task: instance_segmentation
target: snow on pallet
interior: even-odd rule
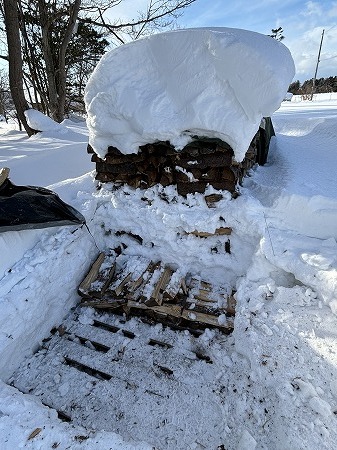
[[[153,327],[136,318],[126,321],[110,313],[95,312],[90,308],[80,308],[43,342],[42,348],[24,363],[12,377],[11,384],[23,392],[36,396],[41,402],[57,411],[60,419],[93,430],[113,431],[122,434],[125,439],[147,440],[158,448],[186,449],[186,442],[197,442],[204,448],[215,448],[222,444],[223,424],[221,401],[217,388],[219,368],[213,361],[212,349],[207,339],[171,330],[160,325]],[[214,331],[211,336],[221,338],[221,334]]]
[[[235,311],[235,298],[220,286],[216,287],[198,277],[184,276],[181,272],[159,262],[154,262],[141,256],[130,256],[118,271],[113,256],[101,253],[94,263],[91,269],[79,287],[79,292],[83,299],[83,306],[91,306],[98,309],[109,309],[117,313],[146,316],[163,323],[182,327],[188,329],[194,329],[217,328],[226,333],[232,332],[233,327],[233,319]]]

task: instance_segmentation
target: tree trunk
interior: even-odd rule
[[[43,55],[45,63],[47,80],[47,85],[49,104],[50,114],[53,120],[60,122],[58,115],[58,101],[57,88],[55,76],[55,70],[53,56],[51,48],[49,36],[53,18],[48,15],[48,7],[47,3],[43,0],[38,0],[38,4],[40,17],[40,23],[42,35],[42,45]]]
[[[64,115],[66,96],[66,79],[67,75],[66,70],[66,53],[78,16],[81,4],[81,0],[75,0],[69,7],[69,17],[63,38],[60,43],[59,51],[57,61],[57,66],[56,68],[50,42],[50,31],[54,18],[48,14],[48,5],[45,0],[38,0],[40,19],[40,23],[42,31],[42,44],[44,59],[46,67],[50,113],[52,117],[55,121],[60,122],[64,119]]]
[[[58,95],[59,99],[58,106],[58,111],[57,111],[59,122],[63,120],[64,116],[66,96],[66,81],[67,77],[66,68],[66,51],[70,42],[76,23],[78,16],[81,4],[81,0],[75,0],[74,4],[70,6],[69,20],[66,29],[63,39],[60,46],[58,58],[59,84],[58,82]]]
[[[26,131],[29,136],[33,135],[36,131],[31,128],[28,124],[24,112],[25,110],[30,109],[24,94],[23,83],[23,66],[21,50],[21,45],[19,27],[19,21],[17,4],[16,0],[3,0],[4,12],[4,16],[8,46],[9,68],[9,81],[12,98],[16,109],[19,122],[21,122]]]

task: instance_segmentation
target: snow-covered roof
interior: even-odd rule
[[[169,140],[178,150],[184,147],[194,135],[216,137],[228,143],[233,148],[237,162],[242,160],[263,116],[270,116],[280,105],[295,72],[294,64],[289,51],[283,44],[267,36],[250,31],[228,28],[200,28],[179,30],[150,36],[119,47],[105,54],[97,66],[87,85],[85,99],[88,113],[89,141],[93,148],[101,157],[105,156],[109,145],[114,146],[126,154],[138,152],[139,146],[161,140]]]

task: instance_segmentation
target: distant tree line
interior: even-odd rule
[[[316,79],[314,93],[324,93],[337,92],[337,76],[331,76],[329,77]],[[312,93],[313,85],[313,78],[305,81],[301,84],[299,80],[296,81],[290,84],[288,91],[296,95],[309,95]]]

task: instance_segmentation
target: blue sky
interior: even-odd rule
[[[271,34],[271,29],[282,26],[285,38],[283,42],[290,50],[294,58],[296,69],[295,81],[297,78],[302,82],[313,77],[315,70],[320,41],[323,29],[325,30],[322,48],[321,59],[318,70],[318,77],[337,76],[337,0],[256,0],[196,0],[194,4],[185,10],[183,16],[179,18],[178,23],[180,27],[198,27],[217,26],[247,29],[265,34]],[[120,18],[129,19],[135,18],[138,11],[144,10],[149,0],[122,0],[119,6],[113,8],[111,15],[114,19]],[[0,68],[6,65],[0,62]]]
[[[312,1],[296,0],[197,0],[194,4],[185,10],[184,14],[178,21],[180,27],[196,27],[219,26],[247,29],[265,34],[270,34],[272,28],[283,27],[285,38],[282,42],[291,50],[296,66],[296,74],[295,79],[302,81],[313,77],[315,69],[322,31],[325,30],[322,48],[321,59],[318,70],[318,77],[337,76],[337,1],[323,0]],[[147,4],[147,0],[124,0],[119,7],[118,13],[122,16],[130,18],[134,15],[135,10],[140,10]]]
[[[317,60],[320,41],[323,29],[325,29],[322,47],[321,58],[318,70],[318,77],[337,76],[337,1],[323,0],[317,1],[283,0],[262,0],[255,2],[251,0],[198,0],[187,10],[179,22],[183,27],[216,26],[221,26],[247,29],[265,34],[270,34],[272,28],[282,26],[285,38],[282,42],[291,50],[296,66],[296,79],[304,80],[313,77]]]

